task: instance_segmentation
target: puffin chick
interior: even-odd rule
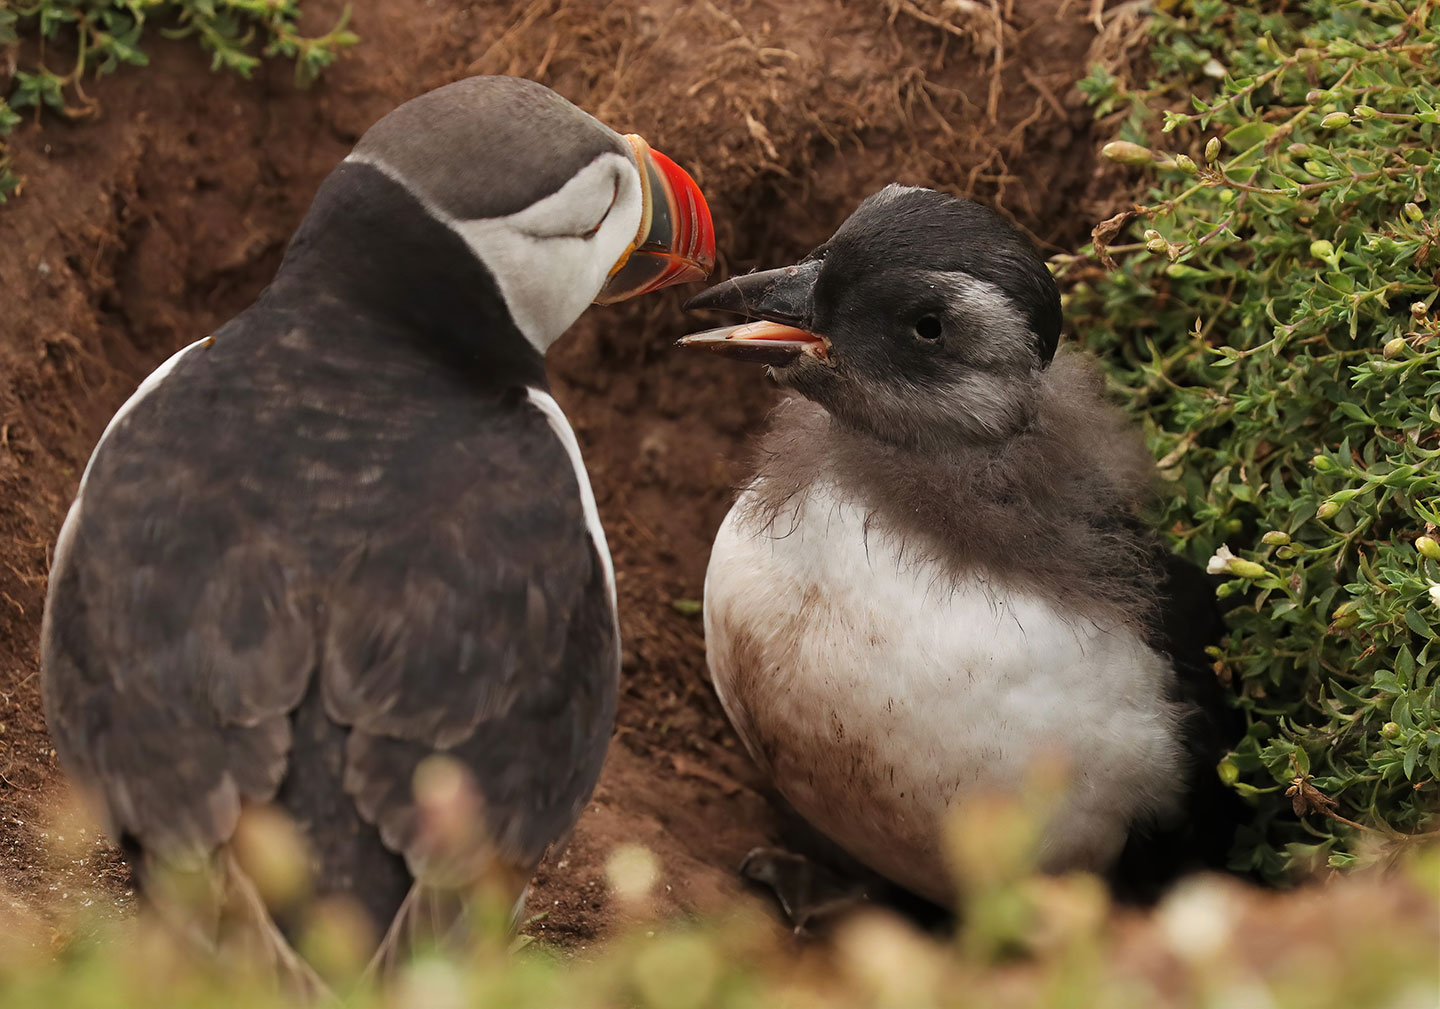
[[[1079,353],[1057,348],[1062,320],[1057,286],[1029,240],[989,209],[930,190],[891,186],[868,198],[829,240],[793,266],[723,281],[685,306],[739,313],[753,322],[685,337],[680,345],[765,364],[777,385],[799,395],[782,403],[759,447],[757,471],[717,532],[705,580],[704,619],[708,665],[717,695],[746,748],[786,801],[815,829],[865,866],[927,900],[953,907],[956,892],[944,853],[942,821],[972,794],[1018,791],[1037,758],[1058,757],[1069,767],[1068,783],[1041,834],[1037,860],[1044,871],[1086,870],[1110,876],[1121,892],[1144,900],[1183,867],[1221,864],[1234,828],[1235,800],[1214,769],[1236,726],[1204,651],[1222,632],[1212,586],[1203,572],[1172,554],[1136,517],[1152,492],[1155,465],[1137,432],[1106,400],[1101,377]],[[783,869],[757,865],[749,858],[746,874],[775,884]],[[781,894],[791,914],[800,897]]]
[[[55,548],[42,636],[44,706],[56,748],[71,778],[96,796],[152,902],[207,948],[234,933],[304,988],[320,985],[289,944],[303,923],[289,907],[268,908],[235,840],[245,811],[270,802],[290,817],[309,851],[315,896],[349,899],[378,938],[377,967],[418,943],[444,940],[478,888],[516,902],[546,849],[566,836],[591,794],[611,735],[618,691],[619,637],[613,568],[575,435],[547,388],[543,354],[586,307],[705,277],[714,261],[713,223],[694,181],[638,137],[620,135],[538,83],[478,76],[410,100],[374,125],[320,187],[273,280],[252,307],[156,369],[108,425],[89,462]],[[167,902],[167,881],[203,873],[198,902]]]

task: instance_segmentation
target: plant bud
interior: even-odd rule
[[[1302,143],[1293,143],[1287,146],[1287,152],[1295,157],[1309,157],[1317,153],[1317,149],[1311,145]]]
[[[1307,47],[1296,48],[1296,50],[1294,54],[1295,58],[1304,63],[1315,62],[1319,60],[1321,55],[1318,49]]]
[[[293,907],[307,896],[310,890],[310,854],[303,836],[287,815],[269,806],[254,806],[246,809],[236,828],[233,851],[238,862],[269,908],[286,909]]]
[[[1350,116],[1343,112],[1336,111],[1325,116],[1321,121],[1320,126],[1325,129],[1330,130],[1337,130],[1350,125],[1352,121]]]
[[[1365,120],[1371,120],[1379,118],[1381,114],[1378,110],[1373,107],[1363,104],[1354,107],[1353,112],[1356,117]]]
[[[1417,320],[1423,318],[1427,313],[1427,306],[1422,302],[1413,302],[1410,307],[1410,315]]]
[[[1329,98],[1329,91],[1321,90],[1316,89],[1308,92],[1305,97],[1305,103],[1308,105],[1317,105],[1323,102]]]
[[[1227,785],[1234,785],[1239,779],[1239,769],[1230,759],[1226,758],[1219,763],[1217,767],[1218,774],[1222,782]]]
[[[1228,563],[1228,572],[1239,577],[1252,580],[1264,577],[1269,573],[1265,567],[1258,563],[1240,558],[1235,558]]]
[[[1415,541],[1415,546],[1417,551],[1423,556],[1435,561],[1440,561],[1440,543],[1428,535],[1421,535]]]
[[[1340,510],[1339,505],[1332,501],[1324,501],[1317,509],[1317,518],[1324,520],[1329,519],[1335,516]]]
[[[1146,229],[1143,234],[1143,236],[1148,242],[1158,238],[1162,238],[1161,234],[1158,230],[1152,229]]]
[[[1312,458],[1312,468],[1319,472],[1329,472],[1335,469],[1334,463],[1327,457],[1322,455],[1318,455]]]
[[[1153,151],[1143,146],[1127,141],[1115,141],[1105,144],[1101,151],[1102,156],[1108,160],[1121,164],[1130,165],[1146,165],[1151,163],[1154,159]]]
[[[1321,240],[1312,241],[1309,248],[1310,254],[1314,257],[1320,259],[1328,259],[1334,255],[1335,250],[1334,246],[1330,241],[1321,239]]]
[[[1150,239],[1146,243],[1146,248],[1153,253],[1163,253],[1168,250],[1169,244],[1163,237],[1158,237]]]
[[[1423,219],[1424,215],[1422,210],[1418,204],[1414,202],[1408,202],[1402,207],[1405,215],[1411,222],[1419,222]]]
[[[1387,721],[1381,728],[1380,733],[1384,738],[1393,740],[1399,736],[1401,730],[1399,725],[1395,722],[1391,721]]]
[[[1198,173],[1198,168],[1193,160],[1185,154],[1180,154],[1175,156],[1175,162],[1180,171],[1188,175],[1194,175]]]
[[[1290,536],[1282,531],[1274,530],[1266,532],[1262,538],[1262,542],[1268,545],[1284,545],[1290,542]]]
[[[641,949],[630,967],[631,983],[640,997],[630,1003],[655,1009],[680,1009],[710,1005],[721,1000],[712,995],[723,970],[719,952],[712,943],[698,935],[674,934],[663,935]],[[439,1000],[427,998],[401,1001],[401,1005],[434,1005]],[[911,970],[895,972],[910,978],[915,973]],[[452,1004],[463,1005],[471,1004],[462,998]]]
[[[1219,155],[1221,147],[1220,141],[1218,137],[1212,137],[1207,143],[1204,152],[1204,156],[1207,162],[1211,162]]]
[[[627,843],[616,848],[607,859],[605,871],[610,890],[623,902],[634,904],[641,902],[649,895],[660,877],[660,866],[653,853],[642,845]]]
[[[1383,357],[1388,360],[1398,357],[1404,351],[1406,344],[1404,337],[1396,337],[1386,342],[1382,351]]]

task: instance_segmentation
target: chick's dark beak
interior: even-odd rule
[[[709,275],[715,263],[715,233],[710,210],[699,188],[685,170],[637,136],[628,135],[642,178],[644,209],[640,230],[630,251],[616,264],[595,302],[607,305],[676,284],[701,281]]]
[[[685,310],[706,309],[736,313],[753,321],[748,323],[691,334],[678,341],[680,347],[704,349],[734,359],[780,366],[794,363],[803,353],[827,362],[831,345],[824,337],[802,327],[811,316],[815,283],[820,271],[819,260],[729,279],[708,289],[688,301]]]

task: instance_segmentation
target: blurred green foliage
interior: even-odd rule
[[[1417,1009],[1433,1005],[1440,973],[1433,951],[1440,938],[1440,846],[1408,850],[1397,870],[1280,896],[1212,877],[1187,881],[1146,918],[1114,910],[1101,880],[1090,876],[1038,877],[1032,874],[1039,826],[1053,806],[993,796],[959,808],[948,825],[948,847],[967,911],[954,934],[927,934],[889,913],[862,910],[832,925],[828,942],[797,943],[778,923],[778,913],[743,904],[706,921],[657,923],[652,898],[670,887],[664,864],[634,845],[616,850],[606,867],[607,887],[587,891],[585,905],[602,906],[613,935],[598,945],[566,951],[510,939],[508,901],[494,901],[474,916],[473,941],[462,954],[419,956],[377,986],[360,974],[374,940],[333,913],[311,914],[285,901],[291,922],[308,920],[298,944],[338,997],[320,1004],[370,1009],[1002,1009],[1160,1009],[1195,1006],[1258,1006],[1276,1009]],[[272,1009],[303,1005],[238,945],[216,959],[196,957],[150,914],[97,923],[93,918],[37,914],[0,894],[8,916],[0,937],[0,1004],[9,1009]],[[292,861],[303,876],[307,855],[285,843],[273,845],[276,822],[265,816],[252,839],[271,848],[265,863]],[[54,858],[73,858],[58,844]],[[78,837],[73,821],[62,836]]]
[[[150,28],[166,38],[195,38],[212,56],[212,70],[227,69],[248,77],[264,58],[281,57],[294,61],[297,86],[307,85],[335,60],[340,50],[358,41],[347,28],[349,8],[326,34],[310,38],[299,33],[300,0],[43,0],[6,0],[0,7],[0,53],[11,48],[21,56],[7,89],[0,96],[0,138],[10,133],[22,119],[16,110],[33,108],[38,114],[42,108],[73,119],[94,112],[96,103],[84,92],[84,79],[112,73],[122,65],[145,66],[149,61],[141,46]],[[21,186],[21,177],[12,170],[10,153],[0,141],[0,204]],[[53,70],[56,48],[65,53],[66,67]]]
[[[1417,832],[1434,829],[1440,786],[1440,366],[1440,12],[1433,0],[1235,4],[1198,0],[1154,17],[1151,81],[1127,85],[1099,68],[1080,85],[1117,137],[1105,154],[1118,163],[1143,166],[1144,205],[1098,227],[1095,244],[1057,267],[1069,282],[1068,315],[1146,420],[1150,443],[1172,485],[1162,516],[1180,550],[1228,578],[1221,587],[1230,634],[1215,658],[1249,720],[1249,734],[1218,770],[1255,805],[1254,825],[1241,838],[1235,864],[1274,876],[1315,865],[1347,866],[1403,848]]]

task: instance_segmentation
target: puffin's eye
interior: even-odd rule
[[[582,178],[583,185],[568,184],[563,193],[552,194],[513,217],[515,229],[528,237],[540,240],[563,239],[588,239],[597,234],[617,203],[620,195],[620,180],[615,172],[601,176],[597,174]]]
[[[920,339],[929,342],[937,341],[941,337],[943,330],[943,325],[940,319],[934,316],[926,315],[917,320],[914,327],[915,335]]]
[[[614,183],[614,187],[609,204],[606,207],[604,213],[594,225],[586,231],[582,233],[581,237],[588,239],[595,236],[613,209],[618,199],[620,185],[618,177]]]

